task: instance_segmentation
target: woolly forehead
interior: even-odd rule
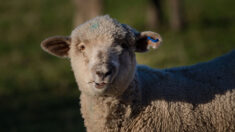
[[[116,42],[125,41],[131,44],[132,43],[135,41],[135,36],[130,36],[130,33],[128,36],[128,32],[120,23],[113,19],[109,18],[96,18],[83,24],[74,29],[71,35],[72,39],[72,41],[80,42],[93,41],[99,40],[105,42]]]

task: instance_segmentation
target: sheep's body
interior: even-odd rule
[[[146,104],[151,104],[145,108],[153,114],[149,114],[149,122],[154,122],[149,128],[157,128],[158,130],[173,131],[235,131],[235,53],[234,51],[226,55],[218,58],[212,61],[191,66],[160,70],[155,70],[141,66],[138,71],[140,79],[142,84],[143,98]]]
[[[118,98],[95,97],[82,94],[81,99],[82,111],[88,131],[134,131],[184,131],[218,131],[222,132],[227,131],[235,131],[235,53],[234,51],[226,55],[218,58],[212,61],[191,66],[167,69],[160,70],[150,68],[146,66],[137,66],[137,75],[132,83],[122,97]]]

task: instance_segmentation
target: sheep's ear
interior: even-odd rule
[[[146,31],[139,33],[137,36],[137,40],[135,46],[135,51],[138,52],[145,52],[149,50],[151,46],[154,49],[156,49],[161,45],[162,41],[162,40],[161,36],[157,33],[150,31]]]
[[[60,57],[68,57],[68,52],[70,48],[71,40],[72,39],[68,36],[52,36],[54,37],[50,37],[46,39],[41,42],[41,46],[43,50],[53,55]]]

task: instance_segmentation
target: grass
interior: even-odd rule
[[[61,0],[36,0],[32,1],[24,0],[1,0],[5,3],[0,5],[0,81],[0,131],[7,131],[11,132],[20,131],[84,131],[83,122],[79,110],[79,93],[70,66],[69,61],[56,58],[45,53],[41,50],[39,44],[44,38],[55,35],[69,35],[73,27],[73,11],[74,7],[71,1]],[[137,59],[140,64],[146,64],[158,68],[166,68],[175,66],[188,65],[194,64],[198,62],[206,61],[230,51],[235,48],[235,14],[233,5],[235,4],[235,0],[227,0],[223,1],[217,0],[188,0],[184,2],[185,6],[185,15],[187,26],[185,30],[178,32],[174,32],[169,29],[167,25],[167,8],[165,8],[165,18],[166,23],[162,28],[153,30],[159,32],[163,37],[164,43],[157,51],[153,50],[147,53],[137,54]],[[128,24],[141,31],[146,30],[146,17],[147,1],[143,0],[131,0],[127,2],[123,0],[115,1],[104,0],[104,13],[116,18],[121,22]]]

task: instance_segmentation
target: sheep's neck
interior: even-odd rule
[[[134,79],[130,85],[121,97],[98,97],[90,96],[83,94],[81,96],[81,102],[82,106],[81,110],[83,115],[83,117],[85,120],[85,124],[88,130],[91,129],[101,130],[104,129],[114,129],[121,128],[123,123],[127,124],[130,119],[135,118],[136,110],[137,112],[140,105],[138,105],[141,101],[141,97],[140,92],[137,86],[137,79]]]

